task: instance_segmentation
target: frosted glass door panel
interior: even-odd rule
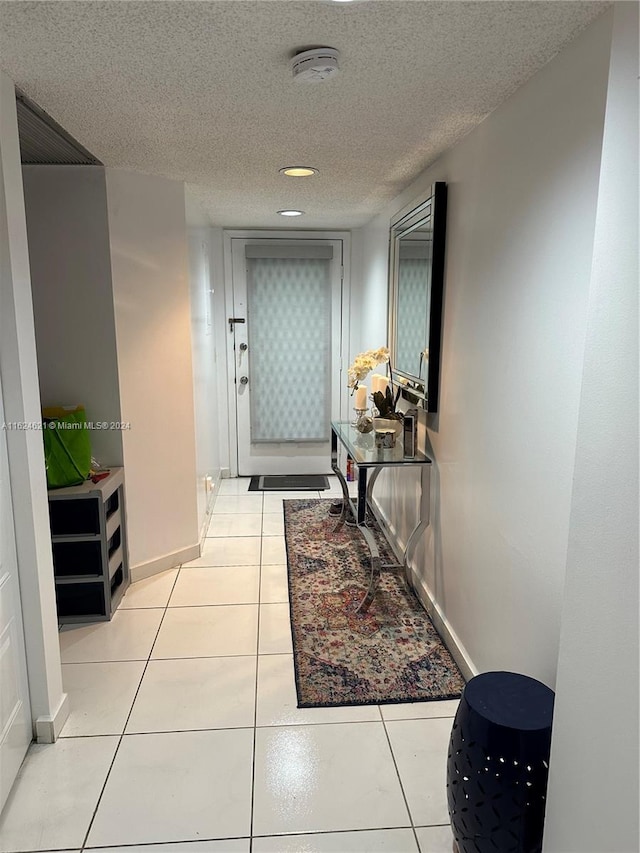
[[[251,379],[250,421],[252,443],[316,442],[329,440],[331,373],[330,367],[331,301],[330,262],[326,259],[306,258],[247,258],[249,371]]]
[[[230,357],[233,361],[233,373],[230,378],[234,388],[238,470],[240,476],[275,474],[317,474],[330,472],[330,421],[341,417],[341,390],[346,386],[342,376],[343,322],[342,240],[304,237],[297,238],[231,238],[233,300],[233,315],[230,319]]]
[[[399,260],[398,275],[398,287],[397,324],[402,333],[397,342],[397,365],[392,365],[419,377],[422,364],[420,356],[425,344],[428,329],[430,292],[429,281],[429,268],[427,258],[405,258],[401,256]]]

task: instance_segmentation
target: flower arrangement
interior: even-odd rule
[[[388,363],[390,359],[390,354],[388,348],[382,347],[378,349],[366,351],[357,355],[352,364],[348,370],[348,386],[354,390],[358,388],[358,383],[364,379],[378,364]]]
[[[384,346],[378,349],[366,351],[357,355],[348,371],[348,387],[352,388],[352,393],[358,388],[358,384],[379,364],[389,364],[389,373],[392,378],[389,349]],[[399,387],[394,400],[390,384],[384,392],[376,391],[373,395],[373,401],[380,417],[395,420],[402,420],[402,413],[396,412],[395,408],[400,392]]]

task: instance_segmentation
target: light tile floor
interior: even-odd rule
[[[333,477],[330,492],[247,493],[248,479],[222,481],[200,559],[132,585],[111,622],[68,628],[60,633],[64,686],[70,697],[71,713],[57,744],[32,746],[0,821],[0,852],[103,849],[117,853],[450,853],[452,846],[445,795],[446,750],[457,701],[322,709],[297,709],[294,681],[282,508],[282,498],[340,496]]]

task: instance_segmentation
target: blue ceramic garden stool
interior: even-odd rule
[[[554,697],[553,691],[540,682],[527,676],[508,672],[488,672],[472,678],[465,687],[454,722],[450,742],[447,766],[447,784],[448,806],[454,838],[460,853],[540,853],[542,844]]]

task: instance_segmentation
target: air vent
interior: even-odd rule
[[[16,97],[19,140],[21,155],[21,162],[26,165],[102,165],[100,161],[96,158],[74,139],[44,111],[19,92]]]

